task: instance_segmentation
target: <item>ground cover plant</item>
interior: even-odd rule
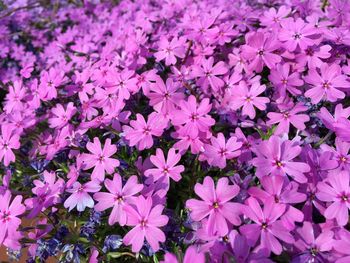
[[[27,262],[162,262],[170,263],[233,262],[301,262],[350,262],[350,227],[349,220],[350,198],[350,56],[350,2],[346,0],[214,0],[129,0],[122,1],[9,0],[0,2],[0,183],[0,243],[11,261],[24,257]]]

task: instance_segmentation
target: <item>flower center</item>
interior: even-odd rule
[[[265,222],[263,222],[261,226],[262,228],[262,229],[266,230],[268,226],[269,225]]]
[[[283,115],[284,118],[287,119],[289,118],[289,113],[287,112],[286,111]]]
[[[213,208],[218,209],[219,207],[219,206],[218,202],[214,202],[213,204]]]
[[[316,247],[312,247],[310,250],[310,253],[313,254],[311,255],[315,257],[318,253],[318,249]]]
[[[324,89],[328,89],[330,85],[329,84],[327,81],[323,83],[322,86]]]
[[[301,34],[299,33],[295,33],[293,37],[294,37],[295,40],[300,39],[301,39]]]
[[[283,167],[283,163],[281,161],[277,160],[275,161],[275,165],[279,168]]]
[[[347,160],[347,158],[343,156],[340,158],[340,161],[345,163]]]
[[[192,121],[194,121],[198,120],[198,114],[194,113],[192,113],[191,118]]]
[[[141,227],[145,227],[147,224],[147,220],[143,219],[142,219],[140,223]]]
[[[264,54],[264,50],[259,50],[258,53],[259,56],[263,56]]]
[[[221,156],[225,156],[226,154],[226,149],[222,148],[219,150],[219,153]]]
[[[150,132],[151,131],[149,127],[147,125],[144,129],[144,134],[148,135]]]
[[[1,217],[1,218],[3,222],[10,221],[10,211],[7,211],[3,212],[2,216]]]
[[[123,196],[116,196],[115,199],[115,201],[119,202],[117,203],[122,203],[123,201]]]

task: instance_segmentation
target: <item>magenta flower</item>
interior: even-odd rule
[[[197,183],[194,188],[195,192],[203,201],[194,199],[191,199],[186,202],[186,206],[190,211],[191,218],[195,221],[200,221],[208,217],[207,232],[214,235],[216,233],[223,236],[228,234],[229,230],[229,223],[236,225],[240,225],[240,220],[239,216],[241,212],[241,207],[239,203],[230,202],[239,192],[239,187],[236,185],[229,185],[229,182],[227,178],[221,178],[218,180],[216,189],[213,179],[207,175],[202,184]]]
[[[333,148],[326,144],[322,144],[321,147],[323,151],[332,153],[332,160],[336,161],[337,165],[337,169],[341,170],[345,170],[349,171],[350,169],[350,156],[349,152],[350,148],[350,143],[345,142],[338,138],[337,139],[336,137],[335,142],[336,149]]]
[[[175,105],[184,98],[184,94],[178,91],[179,88],[174,81],[170,78],[167,79],[165,85],[163,80],[160,77],[154,84],[150,85],[150,91],[147,96],[150,100],[150,104],[156,111],[165,115],[172,113],[176,109]]]
[[[141,114],[136,114],[136,120],[130,120],[130,126],[132,127],[127,126],[123,126],[123,129],[125,137],[129,142],[129,146],[136,146],[138,150],[150,149],[153,145],[153,140],[152,136],[157,136],[157,137],[161,136],[168,122],[161,116],[155,112],[152,112],[148,117],[147,123],[144,118]]]
[[[328,66],[325,62],[320,68],[321,76],[315,69],[311,69],[305,79],[306,82],[312,85],[312,88],[305,92],[305,96],[311,98],[312,103],[316,104],[323,99],[330,101],[330,102],[334,102],[345,97],[345,93],[338,88],[349,88],[349,83],[346,79],[346,76],[341,74],[341,69],[338,65],[334,64]]]
[[[130,92],[132,92],[135,88],[138,81],[136,77],[135,76],[134,77],[135,73],[134,71],[125,69],[126,70],[121,71],[116,74],[112,74],[109,78],[107,78],[108,82],[112,84],[108,86],[108,92],[117,96],[118,100],[123,101],[125,98],[126,100],[130,98]]]
[[[339,237],[339,240],[334,240],[333,243],[333,248],[339,253],[343,255],[343,256],[339,258],[336,262],[337,263],[348,263],[350,259],[350,252],[348,248],[349,248],[350,244],[350,232],[346,230],[343,228],[337,233]]]
[[[19,135],[15,133],[15,127],[12,125],[2,124],[1,126],[0,147],[0,161],[3,160],[4,165],[7,166],[16,159],[12,149],[19,149],[20,145],[19,139],[20,139]]]
[[[278,64],[276,68],[272,70],[269,76],[269,80],[277,87],[280,95],[280,97],[285,98],[287,90],[288,91],[293,95],[297,95],[301,94],[301,91],[296,87],[298,87],[302,86],[304,82],[300,78],[300,74],[297,72],[290,72],[290,64],[285,63],[287,64],[280,65],[282,64]]]
[[[314,45],[316,46],[311,46],[306,49],[302,51],[302,53],[297,55],[296,58],[298,64],[305,66],[307,65],[310,69],[319,68],[324,63],[323,59],[326,59],[332,56],[330,52],[333,48],[329,45],[325,45],[319,46]]]
[[[70,102],[69,104],[68,102],[66,109],[60,104],[59,104],[51,110],[52,116],[48,121],[50,125],[51,128],[61,128],[66,125],[76,112],[77,111],[72,102]]]
[[[271,136],[268,141],[263,141],[256,147],[255,152],[258,156],[252,160],[252,164],[257,167],[256,174],[259,178],[269,174],[274,175],[287,175],[291,176],[295,180],[300,183],[305,183],[307,179],[304,174],[305,173],[310,171],[309,165],[303,162],[297,162],[293,160],[301,153],[301,147],[293,144],[293,142],[288,140],[284,141],[280,138],[276,136]]]
[[[323,262],[329,256],[329,252],[332,250],[333,244],[333,239],[334,233],[329,230],[320,228],[310,222],[304,222],[302,227],[301,227],[296,230],[297,238],[295,243],[295,247],[301,252],[297,257],[300,261],[297,262]]]
[[[22,196],[17,195],[10,204],[11,198],[11,191],[6,191],[0,198],[1,199],[0,206],[0,244],[3,244],[8,239],[12,239],[15,234],[16,237],[16,232],[21,223],[21,219],[17,217],[25,212],[25,207],[22,203]]]
[[[32,218],[36,217],[39,213],[44,211],[50,207],[61,202],[60,194],[63,192],[64,186],[64,179],[60,178],[56,180],[56,174],[53,172],[44,171],[43,175],[44,179],[43,181],[39,180],[34,180],[33,182],[34,186],[32,191],[35,197],[25,199],[25,204],[27,207],[27,209],[32,209],[27,218]]]
[[[177,182],[181,179],[181,174],[184,170],[184,166],[182,165],[177,165],[181,158],[180,154],[176,153],[174,148],[170,148],[168,152],[167,158],[166,160],[164,154],[161,149],[157,148],[156,153],[156,155],[151,155],[150,159],[153,165],[154,165],[158,168],[155,168],[149,169],[144,172],[145,176],[153,176],[153,180],[156,181],[160,179],[160,178],[164,176],[169,180],[169,178],[173,179],[176,183]]]
[[[215,58],[211,57],[210,58],[206,60],[204,59],[201,65],[202,66],[194,66],[192,69],[192,73],[193,77],[199,77],[198,84],[199,85],[205,90],[207,90],[209,84],[213,91],[217,91],[222,87],[223,87],[225,83],[222,79],[218,77],[227,73],[228,69],[225,64],[225,63],[221,61],[213,65],[214,63],[214,59]]]
[[[39,91],[41,99],[45,101],[51,100],[57,97],[57,89],[59,86],[65,82],[64,72],[58,70],[53,67],[52,67],[47,71],[43,71],[41,75],[40,80]]]
[[[251,263],[255,262],[268,263],[272,263],[274,262],[269,259],[268,259],[270,252],[265,249],[261,249],[254,251],[251,246],[248,245],[247,239],[244,235],[240,235],[236,230],[232,230],[229,235],[229,241],[233,251],[234,257],[237,263],[238,262],[247,263],[251,262]]]
[[[285,213],[286,207],[284,204],[278,204],[270,201],[264,204],[264,209],[262,210],[260,205],[256,199],[252,197],[246,200],[247,205],[242,208],[244,215],[250,219],[255,223],[241,226],[240,231],[247,239],[249,245],[253,247],[260,236],[260,247],[269,251],[271,251],[277,255],[281,254],[282,250],[282,246],[278,239],[290,244],[294,243],[294,239],[288,230],[283,227],[282,222],[278,219]]]
[[[300,18],[295,20],[292,18],[288,18],[280,22],[282,28],[278,36],[280,41],[284,42],[284,46],[291,52],[295,50],[298,47],[303,50],[315,43],[315,40],[311,38],[318,33],[312,24],[306,23]]]
[[[321,108],[319,114],[318,112],[318,116],[322,121],[327,128],[331,130],[335,130],[336,129],[335,125],[340,121],[342,121],[346,119],[350,116],[350,107],[345,108],[344,109],[342,104],[337,104],[336,107],[335,105],[334,116],[331,115],[328,110],[324,107]]]
[[[165,63],[167,66],[171,65],[175,65],[177,61],[176,57],[180,58],[184,58],[186,52],[185,43],[184,39],[179,39],[175,37],[169,42],[165,37],[158,42],[159,44],[158,51],[154,55],[156,59],[158,62],[164,59],[165,59]]]
[[[112,180],[108,179],[105,180],[104,183],[109,193],[105,192],[99,192],[94,194],[93,198],[98,202],[94,208],[97,211],[103,211],[113,207],[108,220],[109,225],[112,225],[118,222],[122,226],[126,225],[127,219],[127,215],[124,209],[125,205],[131,204],[134,197],[138,193],[143,189],[143,185],[137,183],[137,176],[131,176],[123,186],[122,182],[122,178],[119,174],[115,173]]]
[[[189,246],[186,250],[183,260],[178,260],[174,254],[170,253],[169,252],[165,254],[164,259],[165,260],[160,262],[162,263],[180,263],[178,262],[187,263],[194,263],[192,262],[201,263],[205,263],[205,254],[198,250],[200,249],[195,246],[196,245],[191,245],[193,246]]]
[[[232,137],[226,142],[224,135],[222,133],[218,133],[217,138],[211,136],[211,144],[204,144],[204,150],[203,155],[210,165],[216,166],[222,169],[226,166],[226,160],[229,160],[239,156],[241,152],[240,149],[242,145],[242,142],[238,142],[236,137]]]
[[[261,72],[264,65],[271,69],[275,67],[275,65],[281,61],[281,57],[273,52],[279,48],[280,44],[276,39],[267,36],[261,32],[257,32],[253,34],[247,34],[246,39],[246,45],[242,46],[242,54],[243,58],[251,61],[249,68],[257,72]]]
[[[290,129],[290,124],[291,124],[299,130],[303,131],[306,127],[304,123],[309,121],[310,119],[308,115],[304,114],[299,114],[297,113],[303,112],[307,110],[307,107],[299,103],[294,106],[291,110],[287,110],[280,113],[270,112],[267,115],[269,119],[267,123],[268,125],[272,125],[278,123],[277,127],[274,133],[275,135],[279,135],[283,133],[288,133]]]
[[[181,110],[174,111],[172,115],[172,123],[177,126],[181,125],[178,131],[178,133],[184,136],[188,135],[192,138],[196,138],[199,132],[207,132],[211,126],[215,124],[215,120],[208,115],[211,109],[211,104],[209,103],[209,99],[206,98],[202,99],[199,105],[197,105],[196,99],[192,94],[187,101],[183,100],[179,102],[179,107],[180,105]]]
[[[242,107],[242,114],[250,117],[248,118],[254,119],[256,115],[256,110],[255,112],[254,106],[260,110],[266,110],[266,105],[270,100],[265,97],[258,96],[265,91],[266,87],[258,82],[253,82],[250,87],[250,89],[245,81],[241,81],[237,87],[232,90],[231,97],[231,101],[229,102],[229,106],[232,110],[236,110]]]
[[[267,11],[264,12],[264,16],[260,19],[262,25],[266,26],[267,27],[274,27],[279,28],[280,26],[281,21],[286,18],[291,11],[291,9],[283,5],[278,8],[277,12],[275,8],[271,8]]]
[[[286,210],[285,214],[280,218],[284,226],[289,229],[294,229],[295,225],[293,224],[296,222],[303,222],[304,216],[302,212],[292,205],[295,204],[304,202],[307,198],[306,194],[298,192],[298,184],[294,182],[288,183],[286,182],[284,177],[276,175],[278,176],[265,176],[260,179],[260,182],[263,188],[255,187],[249,188],[248,193],[253,197],[262,201],[264,204],[273,200],[277,203],[286,204]]]
[[[350,200],[350,192],[349,175],[348,171],[343,171],[339,173],[329,173],[327,178],[323,181],[318,183],[317,186],[318,192],[316,192],[317,198],[322,201],[331,203],[324,212],[324,216],[328,219],[336,219],[338,224],[341,226],[343,226],[347,224],[349,218]]]
[[[130,205],[123,207],[128,216],[127,225],[129,226],[133,226],[135,227],[125,235],[123,239],[124,244],[128,245],[132,245],[132,252],[139,252],[144,244],[145,238],[154,252],[159,251],[159,242],[165,242],[165,236],[159,227],[165,226],[168,222],[168,217],[162,214],[164,207],[161,205],[151,206],[153,205],[152,198],[148,197],[146,200],[143,196],[139,196],[135,202],[135,205]]]
[[[66,200],[64,203],[64,207],[69,209],[68,210],[70,211],[76,207],[79,212],[80,212],[84,211],[86,207],[93,208],[94,206],[94,202],[93,198],[88,194],[90,193],[94,193],[98,192],[101,188],[101,187],[97,181],[90,181],[82,185],[78,182],[73,183],[72,188],[65,190],[71,194]]]
[[[104,145],[103,150],[99,138],[95,137],[93,143],[88,141],[86,147],[92,154],[88,154],[84,153],[80,156],[83,163],[82,169],[87,170],[94,167],[91,177],[94,180],[98,180],[103,181],[106,173],[112,174],[115,168],[119,166],[119,161],[116,159],[110,157],[117,152],[117,146],[111,144],[111,139],[107,138]]]
[[[10,113],[15,110],[22,110],[24,105],[23,101],[21,101],[25,98],[26,92],[26,90],[21,81],[15,81],[9,88],[8,94],[6,96],[6,101],[4,107],[4,111],[5,109],[6,113]]]

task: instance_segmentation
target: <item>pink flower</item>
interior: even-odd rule
[[[115,172],[113,179],[114,180],[106,179],[104,183],[109,193],[105,192],[99,192],[94,194],[94,199],[98,202],[94,207],[96,211],[103,211],[112,207],[113,207],[108,220],[109,225],[112,225],[118,222],[122,226],[126,225],[127,219],[127,215],[123,208],[126,205],[132,203],[133,197],[143,189],[143,185],[137,183],[137,176],[131,176],[123,187],[121,176]]]
[[[215,39],[218,43],[220,45],[225,45],[225,43],[228,43],[232,41],[233,37],[238,35],[238,32],[234,29],[232,24],[228,22],[224,23],[220,23],[218,27],[218,30],[213,30],[212,34]]]
[[[232,110],[236,110],[242,107],[242,115],[248,115],[250,119],[255,119],[256,114],[254,106],[260,110],[266,110],[266,105],[270,100],[265,97],[258,96],[265,91],[266,87],[258,82],[252,82],[250,89],[245,81],[241,81],[237,87],[231,91],[231,101],[229,102],[229,106]]]
[[[7,166],[11,163],[9,162],[14,162],[15,160],[15,156],[12,150],[13,149],[19,149],[20,145],[19,139],[20,139],[19,135],[15,133],[15,129],[13,125],[2,124],[1,126],[0,147],[0,161],[3,160],[4,165]]]
[[[200,263],[205,263],[205,254],[198,250],[200,249],[194,245],[187,247],[183,260],[178,260],[174,254],[170,253],[169,252],[165,254],[164,259],[165,260],[160,262],[162,263],[180,263],[178,262],[187,263],[195,263],[193,262]]]
[[[162,135],[165,128],[168,122],[159,114],[153,111],[148,117],[147,123],[144,118],[141,114],[136,114],[136,120],[130,120],[130,126],[123,126],[123,129],[126,140],[128,140],[130,146],[136,146],[138,150],[150,149],[153,145],[153,140],[152,136],[156,136],[158,137]]]
[[[179,134],[184,136],[188,135],[192,138],[196,138],[199,132],[207,132],[211,126],[215,124],[215,120],[208,115],[211,109],[211,105],[208,98],[203,98],[198,106],[195,98],[192,94],[187,101],[183,100],[178,103],[181,110],[174,111],[172,115],[172,123],[175,125],[181,125],[178,131]]]
[[[134,76],[135,72],[134,71],[126,69],[122,71],[115,74],[113,74],[108,78],[107,79],[108,81],[111,85],[108,86],[107,91],[111,93],[116,95],[120,101],[126,100],[130,98],[130,92],[132,92],[137,86],[138,79]]]
[[[192,154],[197,154],[204,150],[203,146],[204,144],[203,143],[198,136],[192,137],[188,135],[184,136],[178,135],[173,134],[176,139],[179,139],[173,146],[175,149],[180,151],[180,154],[183,154],[190,148]]]
[[[320,68],[320,67],[323,63],[322,59],[326,59],[330,57],[331,55],[330,50],[331,52],[332,48],[330,45],[323,45],[321,46],[311,46],[306,49],[302,51],[302,53],[296,56],[296,59],[299,64],[305,66],[307,65],[310,69],[315,68]]]
[[[305,81],[313,86],[313,87],[305,92],[305,96],[311,98],[312,103],[316,104],[323,99],[334,102],[345,97],[345,93],[337,88],[349,88],[349,83],[347,80],[345,75],[342,75],[340,66],[333,64],[329,67],[327,63],[323,63],[320,68],[321,75],[314,69],[310,69],[308,74],[305,78]]]
[[[14,110],[22,110],[24,105],[23,99],[24,99],[26,94],[26,90],[22,83],[22,81],[16,81],[13,83],[14,84],[9,86],[9,91],[7,95],[6,96],[6,101],[4,107],[4,111],[5,109],[6,113],[10,113]]]
[[[240,205],[229,201],[239,194],[239,187],[236,185],[229,185],[229,182],[227,178],[219,178],[216,189],[212,178],[208,176],[205,176],[203,184],[197,183],[194,188],[195,192],[203,201],[194,199],[191,199],[186,202],[186,206],[190,211],[191,218],[195,221],[200,221],[208,217],[207,231],[212,234],[216,233],[223,236],[228,234],[229,228],[229,223],[236,225],[240,225],[240,220],[239,215],[241,211]]]
[[[303,131],[306,127],[304,123],[309,121],[310,119],[308,115],[304,114],[297,114],[299,113],[307,110],[307,107],[299,103],[299,104],[295,105],[291,110],[284,111],[280,113],[270,112],[267,115],[269,119],[267,123],[269,125],[275,124],[278,123],[277,127],[274,133],[275,135],[279,135],[283,133],[288,133],[290,129],[290,124],[291,124],[299,130]]]
[[[270,174],[273,175],[288,175],[298,182],[305,183],[307,179],[304,174],[305,173],[310,171],[309,165],[303,162],[297,162],[292,160],[301,154],[301,147],[293,144],[293,142],[288,140],[284,141],[280,138],[276,136],[271,136],[268,141],[263,141],[257,146],[255,150],[257,157],[252,160],[252,164],[257,167],[256,174],[259,178]]]
[[[297,95],[301,94],[301,91],[296,87],[300,87],[304,84],[303,80],[300,79],[300,74],[297,72],[290,72],[290,64],[285,63],[287,64],[280,65],[282,64],[278,64],[276,68],[272,70],[269,76],[269,80],[278,88],[279,93],[282,98],[285,98],[287,89],[292,95]]]
[[[288,15],[291,11],[291,9],[283,5],[281,5],[277,12],[275,8],[270,8],[269,10],[264,12],[264,16],[260,19],[262,25],[266,26],[267,27],[280,27],[280,22],[288,16]]]
[[[159,77],[155,83],[150,85],[150,91],[147,96],[150,100],[150,104],[156,111],[165,115],[172,113],[175,109],[175,105],[184,98],[184,94],[182,92],[178,92],[179,86],[170,78],[168,78],[165,85],[163,80]]]
[[[95,179],[103,181],[105,176],[105,172],[112,174],[115,168],[119,166],[119,161],[116,159],[110,157],[118,151],[116,145],[111,145],[111,139],[107,138],[104,146],[102,150],[100,141],[98,137],[94,137],[94,142],[88,142],[86,147],[92,154],[85,154],[85,153],[81,155],[81,159],[83,163],[82,169],[87,170],[94,167],[91,177],[94,181]]]
[[[249,68],[257,72],[261,72],[264,65],[271,69],[275,67],[275,65],[281,61],[281,57],[273,52],[278,49],[280,45],[278,41],[270,37],[267,37],[263,32],[257,32],[252,34],[247,34],[246,39],[246,45],[242,46],[242,56],[246,59],[251,61]]]
[[[284,177],[278,175],[274,176],[265,176],[260,179],[260,182],[263,189],[257,187],[253,187],[249,188],[248,192],[251,196],[260,200],[264,203],[274,201],[277,203],[286,204],[286,212],[281,219],[285,227],[289,229],[294,229],[295,225],[293,224],[296,222],[302,222],[304,218],[304,214],[299,210],[292,205],[295,204],[304,202],[307,198],[306,194],[298,192],[298,184],[295,182],[286,182]]]
[[[59,104],[51,110],[52,116],[48,121],[50,125],[51,128],[61,128],[66,125],[76,112],[77,111],[72,102],[70,102],[67,104],[66,111],[64,108],[61,104]]]
[[[17,217],[25,212],[25,207],[22,203],[22,196],[18,195],[14,198],[10,205],[11,195],[11,191],[6,191],[0,198],[1,202],[0,203],[0,244],[3,244],[8,239],[13,238],[13,235],[16,235],[16,232],[21,223],[21,219]]]
[[[169,42],[164,36],[159,42],[158,52],[154,53],[155,58],[158,62],[164,59],[165,59],[165,63],[167,66],[171,65],[175,65],[177,61],[175,57],[184,58],[185,56],[186,50],[185,46],[185,42],[184,39],[179,38],[175,37]]]
[[[57,97],[57,87],[61,85],[66,80],[64,76],[64,72],[58,70],[53,67],[52,67],[47,71],[43,71],[41,75],[40,80],[39,90],[41,99],[45,101],[50,100]]]
[[[145,238],[154,252],[159,251],[159,242],[164,242],[166,238],[164,234],[159,227],[165,226],[168,222],[168,217],[162,214],[164,207],[161,205],[157,205],[152,208],[153,203],[152,198],[148,197],[146,200],[143,196],[139,196],[135,202],[135,205],[131,206],[132,205],[125,206],[124,209],[128,216],[127,225],[135,227],[125,235],[123,239],[124,244],[128,245],[132,245],[132,252],[139,252],[144,244]]]
[[[312,39],[311,36],[315,35],[317,32],[313,25],[309,23],[305,23],[301,18],[295,19],[295,22],[293,18],[288,18],[280,22],[282,28],[278,36],[281,41],[284,42],[285,47],[291,52],[295,50],[298,46],[303,50],[315,43],[315,40]]]
[[[199,77],[198,84],[199,85],[205,90],[207,90],[208,86],[210,85],[213,90],[213,91],[217,91],[222,87],[223,87],[225,83],[222,79],[218,77],[227,73],[228,69],[225,64],[225,63],[221,61],[213,65],[214,63],[214,59],[215,58],[211,57],[208,59],[204,59],[200,67],[195,65],[192,69],[192,73],[193,77]]]
[[[320,147],[323,151],[332,153],[332,158],[336,163],[337,170],[345,170],[349,171],[350,169],[350,156],[349,152],[350,148],[350,143],[342,141],[340,138],[335,138],[335,143],[336,149],[333,148],[326,144],[322,144]]]
[[[347,224],[349,217],[348,211],[350,208],[350,195],[349,172],[347,171],[343,171],[339,173],[329,173],[327,178],[323,181],[318,183],[317,186],[318,192],[316,192],[317,198],[322,201],[331,203],[325,211],[324,216],[328,219],[336,219],[339,225],[343,226]]]
[[[349,248],[350,244],[350,232],[343,228],[337,233],[339,237],[339,240],[333,240],[333,248],[339,253],[344,255],[335,262],[337,263],[348,263],[350,259],[350,252],[348,248]]]
[[[285,213],[286,207],[284,204],[279,204],[269,201],[264,204],[264,209],[262,210],[259,203],[256,199],[252,197],[246,200],[247,205],[242,208],[244,215],[250,219],[255,223],[241,226],[239,231],[244,235],[245,235],[250,246],[254,246],[260,236],[260,247],[269,251],[271,251],[277,255],[281,254],[282,250],[282,246],[278,240],[279,239],[287,243],[291,244],[295,241],[293,237],[288,230],[283,227],[282,222],[278,219]]]
[[[151,155],[150,159],[151,161],[157,168],[155,168],[149,169],[145,171],[145,176],[153,176],[153,180],[156,181],[160,179],[160,178],[164,176],[169,180],[169,178],[173,179],[176,183],[177,182],[181,179],[181,174],[184,170],[184,166],[182,165],[176,165],[180,160],[181,159],[181,155],[177,153],[176,153],[174,148],[170,148],[168,152],[167,159],[165,160],[164,154],[162,150],[158,148],[156,151],[156,155]]]
[[[327,128],[331,130],[335,130],[335,124],[336,124],[341,120],[347,119],[350,115],[350,107],[345,108],[344,109],[342,104],[337,104],[335,107],[334,113],[334,117],[331,115],[327,109],[328,108],[322,107],[320,110],[320,111],[317,116],[319,117]]]
[[[210,165],[216,166],[222,169],[226,166],[226,160],[229,160],[239,156],[241,152],[240,149],[242,145],[242,142],[238,142],[236,137],[232,137],[226,142],[224,135],[222,133],[218,133],[217,138],[211,136],[211,144],[204,144],[204,151],[203,155]]]
[[[66,190],[68,192],[72,194],[66,199],[64,203],[64,207],[69,209],[69,211],[70,211],[76,207],[79,212],[80,212],[84,211],[86,207],[93,208],[94,206],[94,202],[93,198],[88,194],[90,193],[94,193],[98,192],[101,188],[101,187],[97,181],[90,181],[82,185],[78,182],[74,183],[71,188]]]
[[[304,222],[302,227],[298,228],[296,231],[298,237],[295,243],[295,247],[303,254],[300,257],[301,260],[306,259],[305,254],[308,256],[309,261],[313,261],[318,259],[322,262],[329,255],[327,255],[332,249],[334,242],[333,238],[334,234],[332,231],[318,227],[316,225],[309,222]]]
[[[64,179],[60,178],[56,180],[56,174],[53,172],[44,171],[43,175],[44,179],[43,181],[39,180],[34,180],[33,182],[34,186],[32,191],[35,196],[31,198],[27,198],[25,201],[25,205],[27,206],[27,209],[32,209],[27,218],[32,218],[36,217],[39,213],[44,211],[50,207],[61,202],[60,194],[63,192],[64,186]]]

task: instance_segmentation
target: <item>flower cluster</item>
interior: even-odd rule
[[[1,103],[0,124],[0,247],[6,247],[10,257],[17,258],[24,252],[27,262],[45,262],[50,256],[61,262],[110,262],[114,260],[146,262],[299,262],[350,262],[350,96],[350,4],[348,0],[275,0],[235,1],[213,0],[55,1],[40,1],[0,1],[0,99]]]

